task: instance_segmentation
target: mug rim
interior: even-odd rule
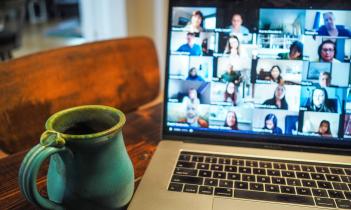
[[[45,125],[46,130],[51,130],[56,132],[60,134],[65,140],[74,139],[92,139],[101,137],[117,132],[122,128],[126,121],[126,118],[124,113],[118,109],[117,109],[113,107],[102,105],[81,105],[83,106],[78,106],[69,108],[59,111],[55,113],[51,116],[49,118],[46,122]],[[81,110],[85,109],[104,110],[112,112],[118,116],[120,121],[108,129],[96,133],[86,134],[81,134],[77,135],[73,134],[66,134],[58,131],[53,128],[53,126],[57,118],[71,112],[73,112],[77,110]]]

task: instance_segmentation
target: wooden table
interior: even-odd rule
[[[135,173],[136,186],[143,175],[161,137],[161,104],[156,105],[127,114],[127,122],[123,129],[125,143],[129,154],[133,162]],[[11,209],[24,209],[28,210],[32,209],[36,209],[32,204],[25,200],[25,199],[19,190],[18,183],[18,175],[19,167],[27,151],[23,151],[9,156],[0,160],[0,210]],[[39,174],[37,181],[39,190],[42,194],[46,195],[46,174],[47,164],[44,165]]]

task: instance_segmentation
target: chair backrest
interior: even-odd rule
[[[44,130],[44,123],[50,115],[58,111],[69,107],[88,104],[98,104],[116,107],[125,112],[129,112],[135,110],[140,106],[154,99],[159,94],[159,70],[157,56],[154,44],[150,39],[141,37],[110,40],[91,43],[70,47],[61,48],[31,55],[5,62],[0,64],[0,149],[8,153],[13,153],[30,147],[36,144],[40,135]]]

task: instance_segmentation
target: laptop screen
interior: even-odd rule
[[[320,144],[351,145],[351,76],[350,72],[351,46],[351,8],[339,8],[346,4],[330,5],[302,3],[287,1],[272,1],[264,3],[258,0],[234,1],[180,1],[170,1],[170,11],[168,33],[164,125],[164,133],[172,135],[216,137],[234,140],[240,138],[278,140],[282,143],[292,141],[301,143],[314,142]]]

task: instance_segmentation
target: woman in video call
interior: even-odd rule
[[[325,88],[318,87],[312,91],[312,99],[308,100],[310,101],[310,105],[307,108],[308,111],[323,112],[334,112],[336,111],[332,108],[334,107],[329,107],[327,103],[328,99],[328,97],[327,92]]]
[[[197,69],[194,67],[193,67],[188,71],[188,75],[186,79],[186,80],[195,81],[204,81],[204,79],[200,76],[197,74]]]
[[[299,41],[295,41],[291,44],[289,53],[279,53],[278,55],[281,59],[292,60],[302,60],[303,58],[303,43],[302,43]]]
[[[203,30],[202,26],[203,16],[202,12],[198,10],[194,11],[193,10],[191,18],[187,25],[186,25],[184,29],[189,32],[196,33],[202,32]]]
[[[283,79],[281,75],[281,70],[279,66],[278,65],[274,65],[270,70],[270,75],[268,79],[269,80],[277,83],[283,85],[281,84],[285,84],[284,83]]]
[[[336,25],[335,22],[335,16],[333,12],[325,12],[327,13],[323,13],[324,26],[323,24],[318,30],[318,35],[327,36],[332,36],[336,37],[338,36],[347,37],[351,37],[351,33],[350,30],[346,29],[345,26],[341,25]]]
[[[272,134],[282,134],[282,129],[277,126],[278,122],[278,120],[276,116],[277,115],[272,114],[268,114],[265,118],[265,123],[263,129],[268,130],[272,132]]]
[[[336,45],[333,41],[329,40],[325,40],[319,45],[318,50],[319,62],[331,62],[340,63],[340,61],[335,58],[337,53],[336,50]]]
[[[242,70],[250,68],[248,67],[249,61],[247,56],[244,52],[240,50],[240,43],[238,37],[234,35],[230,35],[228,39],[225,47],[224,54],[230,55],[229,56],[229,60],[230,62],[233,66],[235,70]]]
[[[232,82],[228,82],[226,86],[225,92],[224,95],[224,102],[229,102],[233,104],[235,107],[237,104],[237,91],[234,83]]]
[[[322,136],[329,137],[327,136],[331,137],[332,136],[330,128],[330,122],[326,120],[322,120],[320,123],[319,128],[317,134],[318,134]]]
[[[282,85],[278,85],[275,90],[274,92],[274,96],[270,99],[266,100],[263,104],[263,105],[274,106],[278,109],[283,109],[287,110],[288,109],[288,105],[286,100],[285,97],[286,90],[284,86]]]
[[[228,111],[226,117],[224,125],[226,127],[232,128],[230,129],[234,130],[238,130],[237,119],[236,113],[233,111]]]
[[[182,102],[186,105],[190,104],[194,104],[196,105],[200,104],[200,101],[198,97],[197,90],[194,88],[190,88],[188,92],[188,96],[186,96],[184,97]]]

